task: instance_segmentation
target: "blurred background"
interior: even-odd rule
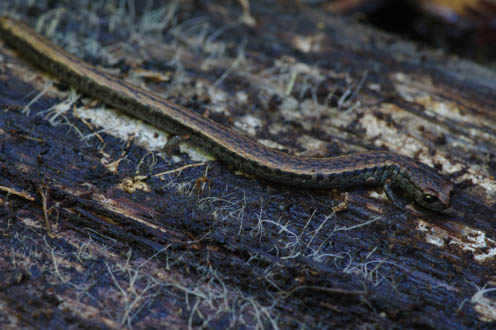
[[[453,53],[496,70],[496,0],[407,0],[403,1],[387,0],[299,0],[306,5],[319,6],[328,11],[338,14],[352,17],[361,22],[431,47],[441,49],[448,53]]]

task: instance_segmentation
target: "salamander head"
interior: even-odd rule
[[[408,192],[417,203],[429,209],[436,211],[441,211],[449,207],[450,203],[450,195],[453,188],[453,183],[447,178],[439,174],[432,168],[424,164],[416,163],[415,167],[410,167],[409,180],[411,184],[415,188]]]

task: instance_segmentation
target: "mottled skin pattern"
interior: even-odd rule
[[[270,181],[287,185],[311,188],[343,188],[361,185],[383,185],[389,197],[396,203],[396,198],[391,188],[401,188],[409,198],[429,209],[439,211],[448,207],[452,184],[448,180],[426,165],[416,162],[408,157],[385,151],[360,153],[328,158],[313,158],[291,155],[268,148],[238,133],[166,100],[157,94],[125,82],[90,65],[69,54],[38,34],[28,26],[21,22],[2,17],[0,21],[0,34],[3,39],[15,47],[24,55],[63,81],[92,96],[96,97],[128,114],[174,134],[189,136],[192,143],[207,149],[220,159],[245,172]]]

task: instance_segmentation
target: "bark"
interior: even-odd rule
[[[146,87],[219,122],[239,129],[262,143],[294,153],[323,156],[366,150],[392,150],[436,167],[456,183],[451,209],[443,213],[433,213],[413,205],[399,211],[380,190],[363,187],[341,192],[311,191],[278,186],[245,176],[187,145],[168,153],[163,150],[166,134],[84,96],[79,98],[66,85],[48,84],[50,77],[5,44],[0,45],[0,223],[0,324],[4,327],[50,328],[83,327],[182,328],[190,327],[235,328],[382,328],[429,327],[439,329],[492,328],[496,319],[495,268],[496,74],[489,70],[305,6],[288,6],[280,2],[250,1],[249,11],[238,3],[186,1],[152,9],[136,4],[135,13],[82,2],[55,14],[62,4],[47,8],[3,5],[4,13],[14,14],[35,27],[43,13],[57,29],[42,31],[81,58]]]

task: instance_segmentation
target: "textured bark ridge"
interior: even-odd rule
[[[68,327],[133,328],[347,328],[429,327],[439,329],[492,328],[496,319],[495,234],[496,73],[468,62],[434,52],[306,6],[289,6],[279,1],[249,1],[249,8],[236,3],[192,1],[131,8],[113,7],[113,2],[80,2],[62,10],[62,3],[49,8],[0,5],[1,13],[22,19],[77,56],[263,143],[293,154],[321,157],[371,150],[394,152],[426,163],[455,182],[450,209],[438,214],[411,204],[399,211],[379,188],[364,187],[340,191],[312,191],[284,186],[249,177],[186,143],[171,152],[163,151],[168,134],[125,116],[101,102],[75,92],[52,78],[0,41],[0,327],[64,328]]]

